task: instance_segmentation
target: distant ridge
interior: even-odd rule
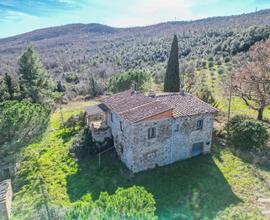
[[[137,68],[150,68],[154,74],[158,74],[162,65],[165,63],[173,34],[175,33],[179,35],[179,47],[181,51],[180,55],[184,58],[204,58],[210,54],[213,49],[221,51],[224,49],[224,56],[226,56],[226,48],[215,48],[222,47],[222,43],[228,40],[225,44],[230,44],[231,38],[236,36],[243,31],[247,31],[250,26],[264,26],[270,24],[270,9],[261,10],[261,11],[239,15],[214,17],[190,21],[170,21],[146,26],[121,28],[95,23],[86,24],[78,23],[40,29],[26,33],[2,39],[0,39],[0,76],[7,72],[15,75],[17,68],[17,58],[27,46],[31,44],[37,49],[41,56],[43,62],[50,73],[57,79],[62,79],[66,74],[75,73],[79,75],[90,72],[96,74],[102,74],[107,76],[117,72]]]

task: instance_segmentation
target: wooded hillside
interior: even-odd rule
[[[245,14],[236,16],[224,17],[216,17],[193,21],[160,23],[152,26],[128,28],[115,28],[99,24],[74,24],[57,27],[43,29],[0,40],[0,76],[2,76],[7,72],[16,77],[17,65],[17,60],[19,56],[26,47],[31,44],[37,49],[45,66],[54,79],[64,82],[68,87],[67,91],[74,93],[72,96],[88,94],[87,89],[89,82],[89,76],[94,76],[102,81],[106,81],[112,74],[134,69],[148,69],[155,77],[158,82],[162,81],[164,75],[166,62],[168,55],[173,34],[177,33],[179,44],[180,58],[188,62],[192,61],[195,67],[203,67],[207,61],[213,62],[211,65],[221,62],[230,62],[231,56],[235,56],[241,53],[245,53],[255,42],[267,39],[270,33],[270,27],[266,26],[270,23],[270,10],[263,10],[256,13]]]

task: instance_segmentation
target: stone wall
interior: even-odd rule
[[[213,124],[213,115],[209,114],[204,114],[206,115],[201,115],[189,117],[179,118],[173,122],[175,127],[179,125],[179,132],[174,131],[172,149],[173,153],[173,157],[172,162],[188,158],[192,156],[191,153],[193,144],[200,142],[204,142],[203,151],[204,154],[209,153],[211,149],[212,136]],[[197,130],[196,125],[197,125],[197,121],[203,119],[203,127],[201,130]]]
[[[213,122],[213,115],[209,114],[180,118],[176,119],[170,118],[160,118],[148,120],[133,124],[123,121],[117,114],[113,113],[113,121],[111,121],[110,113],[107,115],[108,123],[112,130],[112,134],[114,138],[114,145],[119,156],[129,169],[136,172],[168,164],[191,157],[193,144],[200,142],[203,142],[203,153],[209,153],[211,149]],[[149,139],[148,136],[148,128],[152,127],[156,127],[156,137]],[[201,130],[197,130],[197,121],[203,119],[203,127]],[[120,122],[121,122],[122,128],[121,130]]]
[[[0,182],[0,220],[9,220],[11,216],[11,209],[12,195],[12,191],[11,180],[9,179],[7,180],[3,180],[5,181]]]
[[[99,128],[97,129],[92,127],[91,130],[93,141],[101,143],[105,142],[106,140],[111,139],[112,134],[111,133],[111,128],[109,127]]]
[[[133,133],[132,128],[133,128],[131,124],[130,125],[127,121],[121,120],[121,119],[117,114],[113,113],[113,121],[111,121],[111,117],[109,115],[108,119],[108,123],[112,130],[112,134],[114,138],[114,145],[117,152],[120,158],[126,165],[130,170],[132,170],[133,162],[134,164],[133,157],[133,153],[132,151],[133,149],[131,144],[132,142],[131,138]],[[121,128],[120,123],[121,121],[122,126],[122,130]]]

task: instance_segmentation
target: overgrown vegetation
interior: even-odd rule
[[[132,36],[126,35],[124,40],[112,33],[120,33],[115,29],[109,31],[111,39],[107,39],[107,35],[98,35],[90,40],[96,39],[98,47],[91,51],[87,45],[86,50],[68,48],[69,41],[57,51],[53,61],[45,59],[46,66],[58,80],[56,86],[33,47],[28,47],[19,59],[17,74],[12,68],[8,70],[0,84],[0,131],[0,156],[14,153],[20,146],[22,161],[14,186],[15,194],[13,213],[15,219],[138,219],[156,219],[156,215],[162,219],[224,219],[228,218],[243,219],[258,219],[263,218],[258,210],[257,197],[270,197],[269,185],[270,176],[268,167],[251,164],[232,154],[229,149],[222,149],[215,145],[212,155],[196,158],[134,175],[130,173],[119,160],[115,152],[108,152],[99,158],[95,156],[96,150],[91,140],[89,129],[84,129],[84,114],[80,114],[82,106],[60,108],[51,116],[50,127],[46,130],[49,120],[50,110],[56,100],[62,106],[64,93],[67,98],[73,98],[79,95],[93,97],[103,94],[107,87],[112,93],[129,89],[132,83],[136,83],[140,91],[147,91],[153,84],[161,90],[166,61],[169,57],[164,85],[164,91],[179,92],[179,58],[181,62],[180,71],[182,88],[223,111],[227,107],[225,103],[227,94],[222,94],[220,85],[230,83],[229,88],[238,96],[231,99],[237,104],[230,106],[240,111],[245,104],[252,109],[258,111],[258,119],[262,121],[264,112],[269,105],[269,55],[270,41],[263,42],[269,38],[270,30],[269,26],[259,26],[249,27],[251,22],[238,29],[234,26],[226,28],[209,28],[195,22],[192,27],[171,23],[166,33],[157,31],[156,36],[149,34]],[[265,127],[253,119],[237,115],[227,125],[229,145],[242,149],[260,149],[266,144],[269,135]],[[238,64],[239,59],[247,62],[230,81],[228,75]],[[171,33],[177,29],[169,56],[168,51],[171,40]],[[178,46],[177,38],[181,39]]]
[[[236,115],[238,116],[233,117],[227,125],[228,137],[229,144],[237,148],[239,148],[247,150],[253,148],[258,149],[266,146],[269,136],[268,132],[266,128],[261,122],[257,122],[257,121],[246,116],[242,116]]]
[[[139,220],[146,219],[150,220],[157,219],[155,215],[155,201],[152,194],[147,192],[143,187],[134,186],[126,189],[122,188],[118,188],[114,194],[110,195],[106,192],[102,192],[99,197],[99,199],[93,202],[90,195],[84,196],[84,202],[78,202],[73,205],[67,213],[65,219],[68,220],[81,219],[79,220],[98,219],[112,219],[116,220],[125,219]],[[85,202],[85,197],[88,198]]]
[[[47,128],[50,118],[50,109],[42,105],[30,103],[31,102],[24,101],[18,102],[20,101],[7,101],[0,103],[0,158],[1,164],[11,164],[15,165],[20,152],[23,147],[31,142],[39,140],[44,132]],[[8,178],[9,176],[4,177]]]
[[[132,176],[121,162],[115,152],[107,152],[101,156],[101,168],[97,156],[89,156],[77,161],[68,153],[74,136],[80,128],[76,128],[74,132],[72,128],[67,129],[61,127],[61,121],[60,112],[58,111],[52,115],[51,122],[46,134],[40,142],[27,146],[23,152],[24,159],[15,182],[15,194],[13,206],[14,219],[47,219],[46,206],[48,206],[50,216],[59,217],[64,217],[68,206],[72,210],[79,203],[89,204],[98,200],[101,192],[106,192],[113,196],[119,186],[126,189],[132,186],[143,186],[147,192],[152,194],[156,204],[156,215],[162,219],[185,218],[189,219],[193,218],[224,219],[229,216],[244,220],[250,218],[260,219],[260,213],[257,207],[256,198],[270,196],[270,192],[262,179],[256,173],[262,175],[266,181],[270,179],[268,167],[259,167],[248,163],[233,155],[229,149],[214,146],[212,156],[204,156],[188,160],[140,173]],[[90,103],[79,104],[75,103],[63,108],[63,113],[65,122],[72,115],[78,114],[84,105],[89,107]],[[90,213],[79,208],[72,213]]]
[[[109,81],[108,89],[112,92],[118,92],[126,90],[131,88],[132,83],[136,83],[137,87],[137,89],[141,91],[145,91],[150,88],[151,88],[152,78],[151,74],[149,72],[145,71],[137,70],[132,70],[134,71],[130,71],[123,73],[118,74],[111,77]]]
[[[223,69],[223,64],[232,64],[232,57],[242,57],[254,43],[266,40],[269,36],[269,9],[252,14],[223,18],[213,18],[183,23],[181,22],[171,22],[152,26],[144,28],[126,29],[119,29],[96,24],[82,25],[71,25],[44,30],[5,40],[0,41],[0,58],[1,62],[0,75],[4,75],[7,71],[16,82],[16,74],[18,67],[16,59],[27,46],[32,43],[38,51],[46,68],[52,75],[55,81],[61,81],[66,88],[65,97],[71,99],[77,96],[83,96],[88,95],[91,90],[93,77],[100,88],[106,88],[106,84],[111,76],[115,74],[135,69],[147,69],[154,76],[154,80],[158,83],[162,83],[163,81],[173,35],[175,33],[179,41],[179,56],[180,60],[189,63],[197,68],[202,69],[217,65],[222,73],[223,70],[226,76],[226,69]],[[58,42],[61,37],[61,43]]]

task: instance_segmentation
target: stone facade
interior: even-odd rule
[[[0,183],[0,220],[9,220],[11,217],[11,209],[12,195],[12,191],[11,180],[9,179],[1,182]]]
[[[203,143],[202,153],[205,154],[210,152],[211,148],[213,123],[213,114],[208,114],[189,117],[184,117],[175,119],[171,118],[154,120],[148,120],[134,124],[127,123],[126,121],[122,121],[122,130],[120,127],[121,118],[117,114],[113,113],[114,121],[109,123],[112,129],[112,134],[114,138],[114,145],[118,154],[127,167],[134,172],[137,172],[153,168],[157,166],[163,166],[174,162],[192,157],[192,149],[194,144],[199,143]],[[156,128],[156,136],[153,138],[148,138],[148,128]],[[197,129],[197,122],[201,120],[203,121],[203,125],[202,129]]]
[[[157,166],[163,166],[174,162],[210,152],[211,148],[213,124],[214,116],[217,110],[211,106],[194,96],[185,92],[177,93],[167,93],[156,96],[152,94],[150,96],[146,96],[134,90],[128,90],[106,98],[99,106],[102,111],[95,107],[87,109],[89,113],[102,112],[104,121],[102,123],[111,129],[107,133],[103,134],[97,130],[92,131],[98,133],[97,137],[93,136],[97,140],[103,140],[103,137],[113,136],[115,148],[120,158],[132,172],[137,172],[153,168]]]

